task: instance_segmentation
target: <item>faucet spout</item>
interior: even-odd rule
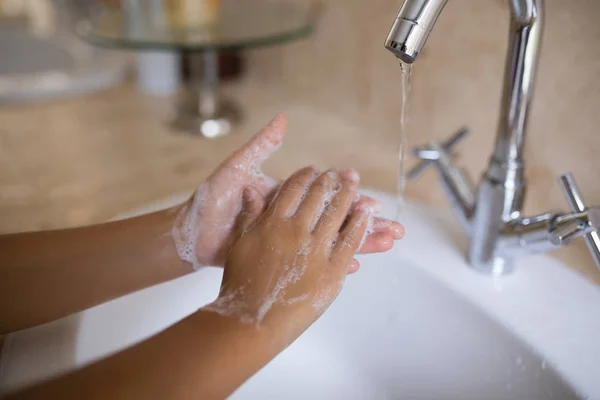
[[[424,47],[428,37],[445,5],[448,0],[407,0],[403,3],[385,42],[385,47],[400,59],[406,63],[413,63]]]
[[[431,31],[448,0],[405,0],[400,9],[385,42],[385,47],[403,61],[410,64],[414,62],[423,49]],[[510,0],[512,24],[519,26],[530,26],[541,25],[540,19],[542,15],[543,0]],[[542,30],[538,27],[537,31]]]

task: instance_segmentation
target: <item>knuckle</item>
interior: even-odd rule
[[[323,212],[322,217],[326,217],[327,218],[332,216],[336,210],[334,206],[330,204],[326,206]]]
[[[355,237],[353,236],[346,236],[343,240],[343,246],[351,248],[356,248],[358,244],[358,243]]]
[[[287,185],[285,185],[282,189],[283,191],[288,193],[300,191],[304,189],[304,185],[302,181],[299,179],[295,179],[288,181]]]
[[[354,191],[346,189],[342,189],[339,193],[337,193],[333,200],[334,200],[335,204],[338,208],[342,208],[346,213],[349,213],[352,207],[352,200],[354,197]]]
[[[317,191],[317,190],[321,192],[325,190],[327,186],[329,186],[328,180],[323,178],[324,179],[319,179],[316,181],[314,183],[311,188],[311,191]]]
[[[314,188],[320,192],[330,191],[334,187],[335,181],[334,179],[327,175],[322,175],[322,177],[315,182],[314,187]]]

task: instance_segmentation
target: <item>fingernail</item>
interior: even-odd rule
[[[376,212],[371,204],[359,204],[356,209],[368,215],[374,215]]]
[[[365,211],[375,212],[373,210],[372,204],[371,204],[368,202],[358,202],[356,206],[356,210]]]
[[[356,170],[352,169],[349,169],[344,171],[344,178],[352,182],[359,182],[360,178],[360,176],[358,172]]]
[[[319,169],[314,165],[312,165],[308,167],[311,171],[312,175],[315,176],[319,175],[320,173]]]
[[[396,223],[392,224],[392,230],[395,241],[400,239],[404,236],[405,232],[405,231],[404,227],[400,224],[399,223]]]
[[[336,179],[338,178],[338,173],[334,170],[328,170],[326,173],[329,178]]]
[[[355,210],[359,211],[364,210],[368,207],[367,206],[364,202],[358,202],[355,206]]]
[[[374,213],[376,214],[382,211],[382,204],[378,201],[376,201],[371,204],[371,208],[372,208]]]

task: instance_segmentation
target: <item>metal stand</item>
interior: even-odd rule
[[[183,100],[177,107],[177,114],[173,122],[174,128],[195,135],[211,138],[227,135],[240,118],[240,112],[233,104],[222,99],[219,94],[219,66],[218,55],[215,50],[207,50],[201,53],[191,54],[191,67],[192,77],[190,85],[186,90]]]

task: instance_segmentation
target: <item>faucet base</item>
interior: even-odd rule
[[[494,257],[489,261],[485,263],[480,263],[476,264],[471,260],[469,260],[469,266],[473,269],[480,273],[490,276],[496,277],[503,276],[511,274],[514,270],[513,260],[500,257]]]

